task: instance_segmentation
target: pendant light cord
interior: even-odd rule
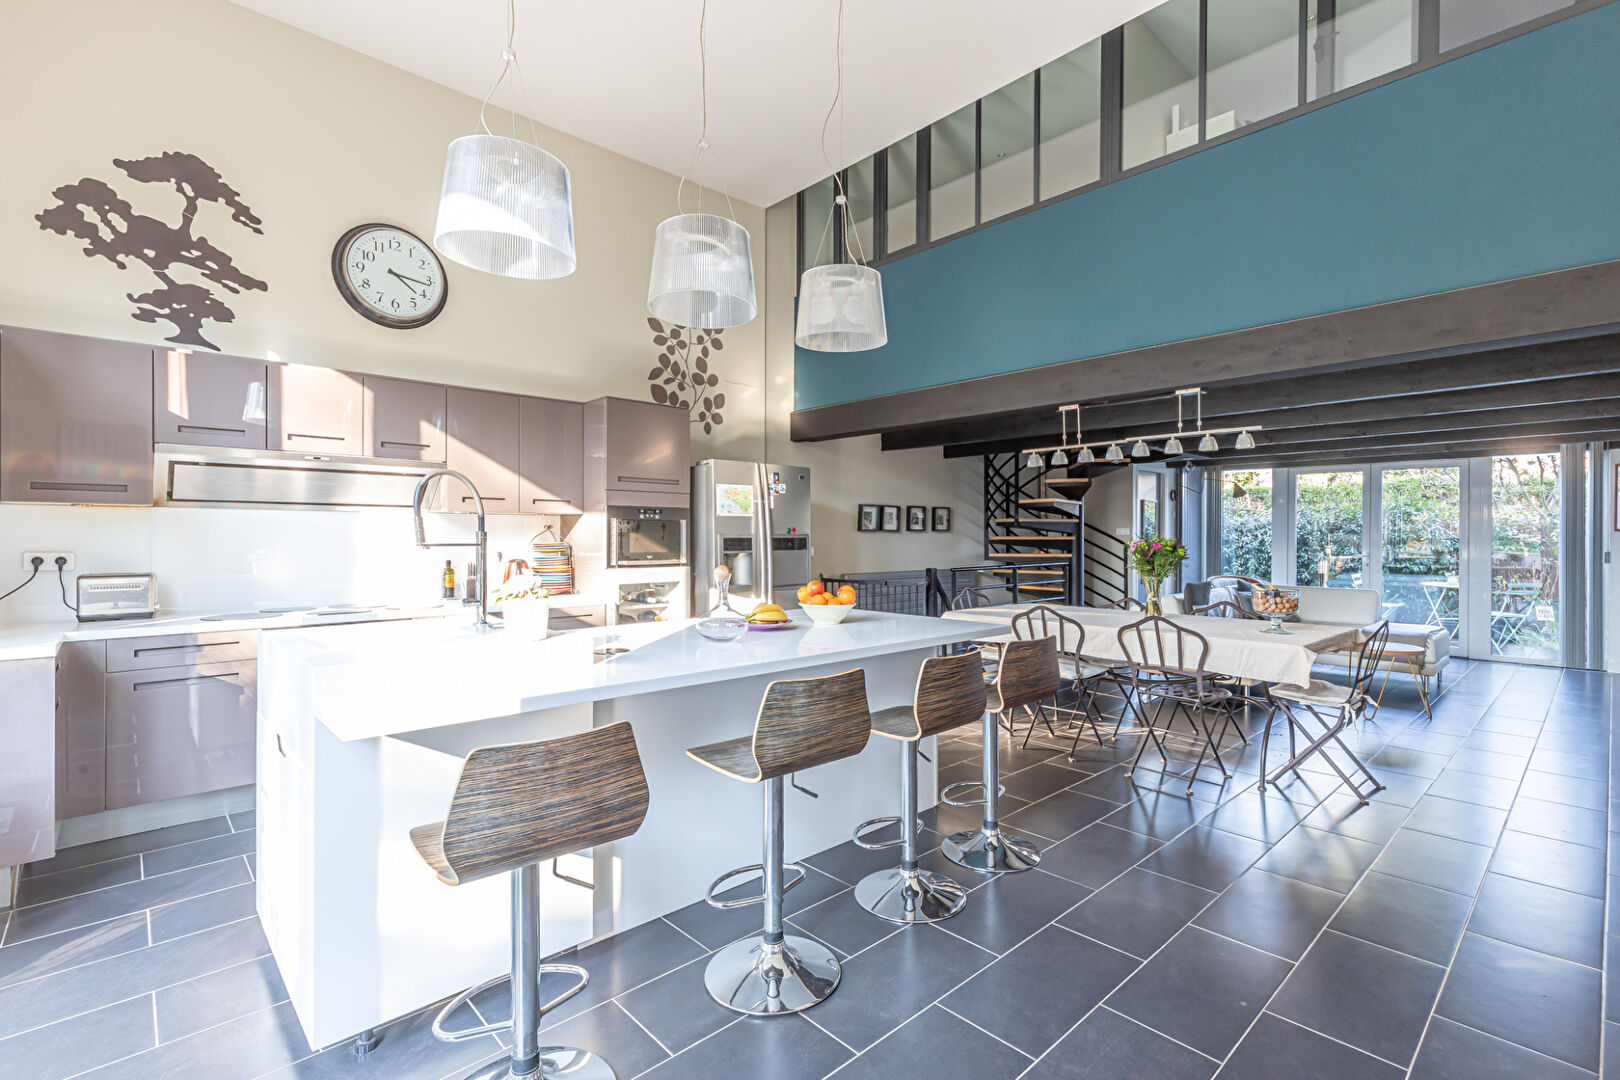
[[[821,130],[820,148],[823,159],[832,176],[835,187],[834,203],[817,249],[818,259],[834,214],[842,213],[847,254],[849,238],[853,237],[855,248],[854,261],[856,265],[864,265],[866,258],[859,234],[854,228],[850,216],[847,194],[840,171],[834,167],[827,152],[827,134],[834,112],[838,111],[840,119],[840,152],[842,157],[842,113],[839,109],[842,95],[842,47],[844,20],[844,0],[839,0],[837,14],[837,26],[835,38],[835,93],[825,116]]]
[[[703,154],[709,147],[707,139],[707,76],[706,53],[706,24],[707,0],[701,0],[698,38],[700,65],[700,88],[701,120],[700,133],[687,167],[683,173],[677,189],[677,214],[684,213],[683,198],[685,184],[695,171]],[[727,185],[723,190],[732,220],[736,220],[736,213]],[[698,191],[698,213],[702,212],[702,184],[696,184]]]
[[[502,62],[492,85],[481,104],[478,119],[478,126],[486,134],[494,134],[487,123],[486,110],[493,97],[510,70],[518,84],[522,107],[531,127],[531,142],[539,146],[538,132],[515,50],[515,0],[507,0],[507,30],[506,45],[502,52]],[[517,140],[517,110],[512,110],[512,138]]]

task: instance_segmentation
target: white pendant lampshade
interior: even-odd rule
[[[564,277],[576,269],[569,171],[560,160],[529,142],[502,136],[476,133],[453,140],[449,147],[434,234],[434,247],[444,256],[469,267],[502,276],[536,280]]]
[[[1044,468],[1044,462],[1042,457],[1038,452],[1030,452],[1026,461],[1026,466],[1033,469]]]
[[[1116,463],[1120,462],[1124,460],[1124,456],[1118,444],[1108,446],[1105,456],[1105,460],[1109,462]]]
[[[1090,447],[1083,447],[1077,456],[1077,462],[1084,464],[1088,464],[1095,461],[1095,455]]]
[[[1217,440],[1214,435],[1206,434],[1201,439],[1198,444],[1198,450],[1201,452],[1213,452],[1219,449],[1219,445]]]
[[[681,326],[708,329],[734,327],[751,321],[757,312],[750,238],[746,228],[731,219],[711,213],[678,214],[663,221],[656,230],[647,304],[649,312],[665,322]]]
[[[1051,461],[1054,466],[1067,466],[1069,458],[1064,450],[1060,449],[1052,454]]]
[[[1151,452],[1145,441],[1139,439],[1131,447],[1130,453],[1133,458],[1144,458],[1149,456]]]
[[[1166,442],[1164,446],[1164,453],[1170,455],[1181,454],[1183,451],[1183,446],[1178,437],[1172,436]]]
[[[857,264],[829,264],[809,268],[801,277],[795,340],[800,347],[821,352],[851,352],[873,349],[886,344],[887,336],[880,273],[871,267]]]
[[[1254,449],[1255,445],[1255,441],[1252,435],[1247,431],[1241,431],[1234,443],[1235,448],[1241,450],[1247,450]]]

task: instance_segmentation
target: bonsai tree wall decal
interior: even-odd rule
[[[647,321],[653,332],[653,343],[660,348],[654,368],[649,371],[650,393],[654,402],[688,409],[693,423],[702,425],[705,435],[723,422],[722,410],[726,400],[724,393],[714,391],[720,381],[718,375],[708,369],[711,352],[722,350],[721,329],[695,329],[663,324],[659,319],[649,316]]]
[[[146,323],[167,322],[176,328],[166,341],[218,350],[202,333],[205,322],[234,322],[235,312],[203,284],[175,280],[174,270],[184,268],[234,294],[246,290],[267,291],[267,283],[239,270],[232,257],[193,230],[202,204],[215,203],[231,212],[230,221],[262,235],[261,222],[233,188],[205,161],[189,153],[170,152],[137,160],[114,159],[113,164],[136,182],[170,184],[185,202],[178,225],[136,212],[132,204],[104,181],[89,177],[52,191],[57,203],[35,216],[42,229],[82,240],[86,257],[106,259],[119,269],[128,269],[132,260],[144,264],[156,277],[160,287],[147,292],[125,294],[137,306],[131,317]]]

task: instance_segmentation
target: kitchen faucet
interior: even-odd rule
[[[480,631],[488,630],[487,609],[487,540],[484,505],[481,497],[471,480],[462,473],[448,469],[436,469],[424,475],[416,487],[413,498],[413,514],[416,543],[421,548],[446,547],[476,547],[474,582],[475,597],[469,601],[477,604],[476,628]],[[470,493],[475,505],[476,533],[474,542],[427,542],[422,513],[423,501],[430,482],[441,477],[452,478],[461,482]]]

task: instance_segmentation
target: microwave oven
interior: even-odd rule
[[[641,507],[609,506],[606,513],[608,525],[608,567],[681,566],[687,563],[688,511],[683,507]]]

